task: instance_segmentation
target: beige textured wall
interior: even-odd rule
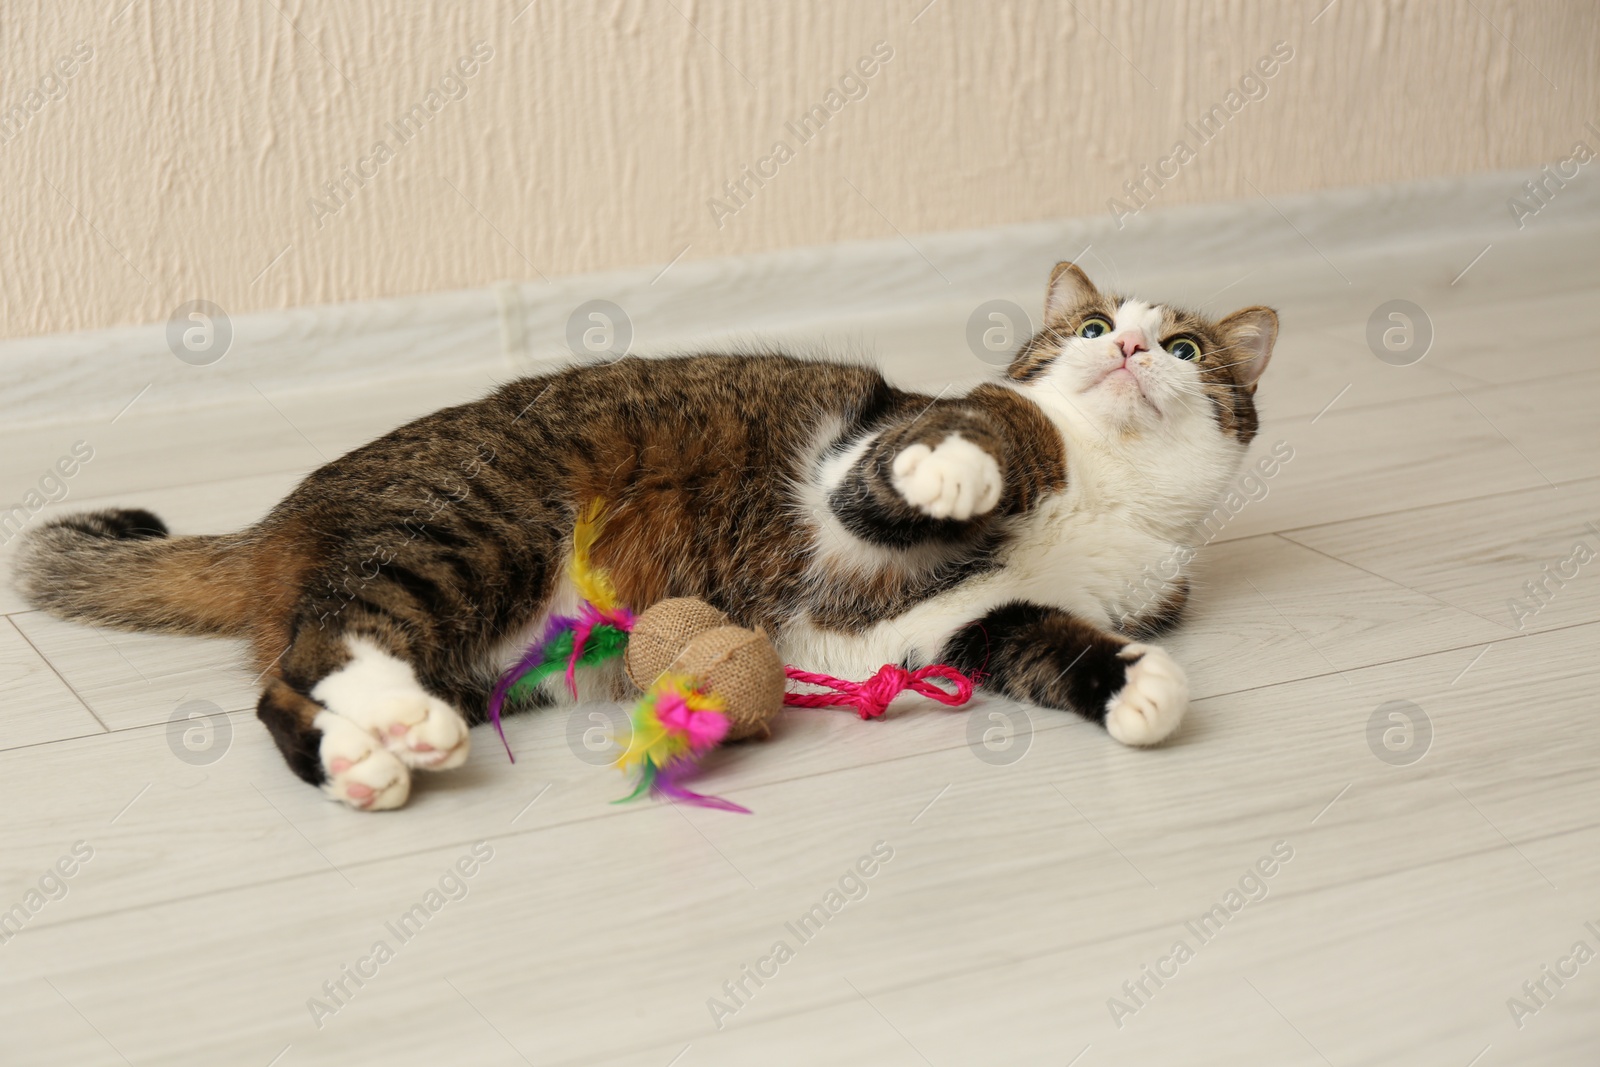
[[[1040,3],[693,0],[351,0],[313,5],[302,0],[10,0],[0,16],[0,315],[4,337],[163,319],[182,302],[206,297],[231,312],[418,292],[799,245],[1102,212],[1145,164],[1174,176],[1153,194],[1159,205],[1499,168],[1535,166],[1564,157],[1600,115],[1600,6],[1589,0],[1349,0],[1270,3],[1253,0]],[[813,105],[837,105],[823,131],[805,143],[786,125]],[[413,105],[435,105],[426,125],[405,143],[386,125]],[[723,192],[747,165],[774,175],[741,205]],[[1208,144],[1185,125],[1230,103],[1238,109]],[[1263,58],[1273,74],[1228,97]],[[341,177],[354,192],[342,206],[322,188]],[[862,61],[872,76],[841,84]],[[460,62],[471,76],[444,81]]]

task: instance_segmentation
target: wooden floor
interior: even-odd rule
[[[1289,224],[1279,256],[1218,269],[1208,258],[1124,259],[1113,242],[1084,257],[1091,274],[1153,298],[1278,306],[1285,330],[1262,389],[1261,452],[1281,442],[1294,451],[1200,557],[1192,620],[1167,644],[1191,672],[1197,701],[1180,735],[1157,751],[1128,751],[1074,718],[984,697],[968,714],[905,703],[879,724],[832,712],[791,712],[774,742],[727,753],[702,782],[756,811],[748,817],[647,803],[612,807],[623,779],[579,755],[594,707],[519,718],[507,726],[516,764],[480,729],[468,767],[424,780],[403,812],[363,816],[329,803],[290,776],[252,712],[252,683],[231,643],[109,633],[51,620],[0,593],[0,912],[1,1062],[8,1064],[319,1064],[916,1065],[1578,1065],[1600,1056],[1600,668],[1600,558],[1600,512],[1599,213],[1574,212],[1491,242],[1443,236],[1328,256],[1319,230]],[[18,500],[79,439],[94,449],[59,506],[147,505],[185,533],[234,528],[260,515],[310,468],[410,416],[489,387],[485,373],[443,374],[311,392],[279,390],[175,412],[136,403],[113,422],[97,415],[0,431],[1,499]],[[814,308],[767,336],[878,352],[898,380],[934,389],[984,372],[964,342],[971,302],[953,299],[835,319]],[[1390,366],[1368,348],[1368,317],[1391,298],[1416,301],[1432,321],[1432,348],[1413,366]],[[214,713],[186,732],[168,719],[190,707]],[[407,932],[399,923],[419,903],[427,923]],[[1036,307],[1041,288],[1004,294]],[[820,903],[826,924],[798,926]]]

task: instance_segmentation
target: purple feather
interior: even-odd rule
[[[752,814],[751,810],[735,803],[717,797],[700,794],[687,789],[677,783],[675,772],[665,769],[659,769],[652,787],[652,792],[658,792],[670,798],[703,807],[732,812]]]
[[[544,633],[540,641],[529,649],[514,666],[503,674],[496,686],[489,703],[490,717],[511,761],[515,763],[515,758],[504,735],[501,719],[504,704],[511,688],[526,674],[543,664],[549,644],[563,633],[575,628],[578,620],[571,616],[553,615],[547,622]]]

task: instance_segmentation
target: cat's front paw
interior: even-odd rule
[[[1189,688],[1185,672],[1167,653],[1158,647],[1131,642],[1119,654],[1119,658],[1129,662],[1124,686],[1108,703],[1105,725],[1112,738],[1131,746],[1153,745],[1168,737],[1180,724],[1189,704]]]
[[[951,435],[936,447],[919,444],[911,445],[896,456],[892,470],[894,487],[909,504],[933,518],[963,520],[989,512],[998,504],[1003,486],[999,464],[987,451],[957,435]]]

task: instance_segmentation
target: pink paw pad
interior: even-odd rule
[[[405,739],[410,732],[411,726],[403,722],[395,722],[387,725],[387,733],[392,737],[398,739]],[[430,753],[435,751],[434,746],[422,741],[416,741],[406,745],[410,750],[417,753]]]

